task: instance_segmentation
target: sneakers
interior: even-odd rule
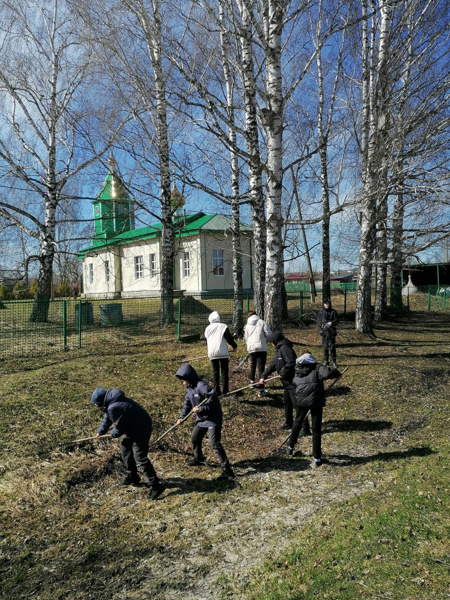
[[[282,429],[285,430],[291,430],[292,428],[292,424],[290,424],[286,422],[282,425]]]
[[[121,483],[125,486],[132,485],[139,485],[140,481],[140,476],[136,473],[128,473]]]
[[[288,457],[294,456],[293,455],[293,450],[295,449],[289,446],[287,446],[286,449],[286,453]]]
[[[236,476],[234,472],[231,467],[222,470],[222,472],[220,476],[215,479],[218,481],[234,479]]]
[[[314,459],[314,467],[317,468],[318,468],[323,464],[322,459]]]
[[[154,487],[153,487],[149,495],[150,500],[156,500],[165,490],[166,489],[164,485],[160,482]]]
[[[205,466],[206,464],[206,458],[198,459],[195,458],[193,459],[186,461],[186,465],[189,466]]]
[[[267,391],[265,390],[261,390],[258,392],[258,396],[260,397],[264,397],[268,395]]]

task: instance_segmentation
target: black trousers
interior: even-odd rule
[[[124,436],[121,441],[121,455],[127,472],[132,475],[137,474],[137,467],[139,467],[148,483],[152,486],[159,483],[159,481],[154,468],[148,456],[149,446],[149,437],[147,440],[143,439],[138,440],[130,437]]]
[[[287,380],[281,379],[283,390],[283,400],[285,419],[285,423],[292,427],[293,421],[293,414],[294,410],[293,401],[295,401],[295,386]]]
[[[323,352],[324,363],[328,363],[331,355],[331,361],[336,362],[336,350],[335,335],[332,335],[332,333],[325,334],[321,334],[321,337]]]
[[[223,393],[225,395],[229,393],[229,358],[219,358],[211,360],[212,367],[213,371],[213,386],[218,396],[219,396]],[[220,379],[222,375],[222,383],[223,385],[221,393]]]
[[[312,444],[313,456],[316,460],[322,457],[321,438],[323,411],[323,407],[313,408],[309,409],[300,407],[296,409],[296,414],[290,437],[287,444],[292,448],[294,447],[298,440],[299,433],[303,425],[305,418],[309,412],[311,412],[312,422]]]
[[[208,432],[210,445],[216,456],[223,470],[226,470],[229,466],[229,461],[225,451],[221,443],[221,426],[217,426],[206,428],[195,425],[192,431],[191,438],[192,445],[195,458],[200,461],[204,461],[204,457],[202,449],[202,443],[205,436]]]
[[[263,351],[254,352],[250,353],[250,361],[251,359],[249,377],[251,381],[256,381],[255,374],[256,376],[256,370],[258,370],[258,379],[261,379],[261,376],[265,369],[266,362],[267,356],[267,352]],[[264,385],[260,385],[262,386],[258,386],[258,389],[264,389]]]

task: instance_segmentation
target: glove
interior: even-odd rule
[[[327,328],[331,327],[332,323],[331,322],[327,322],[325,326],[325,328]]]
[[[116,438],[120,437],[121,434],[119,432],[116,428],[113,428],[110,433],[110,434],[112,438]]]

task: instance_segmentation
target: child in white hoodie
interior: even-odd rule
[[[249,378],[252,385],[255,381],[256,368],[258,367],[258,379],[261,379],[261,376],[265,369],[268,345],[267,342],[268,336],[272,333],[270,327],[262,320],[258,317],[254,311],[249,311],[247,323],[244,328],[244,341],[246,342],[247,350],[250,355],[251,360]],[[263,396],[266,394],[264,384],[259,384],[259,396]]]
[[[220,316],[218,312],[214,310],[209,317],[209,324],[205,331],[205,336],[207,343],[208,357],[211,361],[213,372],[213,386],[218,396],[221,396],[220,379],[220,374],[222,374],[222,379],[223,387],[222,391],[223,395],[229,395],[229,353],[227,343],[232,347],[233,351],[237,350],[237,345],[231,334],[227,325],[220,322]]]

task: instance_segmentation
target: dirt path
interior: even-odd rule
[[[173,547],[164,547],[158,555],[145,562],[145,569],[151,577],[141,587],[136,597],[152,596],[162,600],[173,600],[181,598],[189,600],[217,600],[223,592],[223,577],[240,586],[247,582],[252,569],[267,559],[276,559],[284,550],[295,545],[297,532],[322,516],[336,503],[354,498],[379,484],[368,479],[365,467],[355,467],[353,463],[370,461],[374,440],[365,446],[347,446],[341,454],[334,446],[332,432],[326,437],[330,461],[318,469],[312,466],[309,454],[311,438],[302,439],[293,458],[289,459],[281,451],[274,457],[244,462],[235,466],[237,482],[224,484],[220,503],[209,502],[205,513],[200,506],[198,513],[187,508],[183,511],[167,514],[161,527],[172,528],[175,520],[179,526],[179,538]],[[165,495],[168,501],[176,493],[191,493],[195,486],[205,486],[210,479],[180,481],[179,470],[175,473],[165,472],[164,476],[169,488]],[[125,595],[118,594],[117,598],[134,598],[133,592]],[[206,467],[206,477],[214,478],[217,474],[213,469],[210,475]],[[229,592],[226,597],[238,598],[240,596]]]

